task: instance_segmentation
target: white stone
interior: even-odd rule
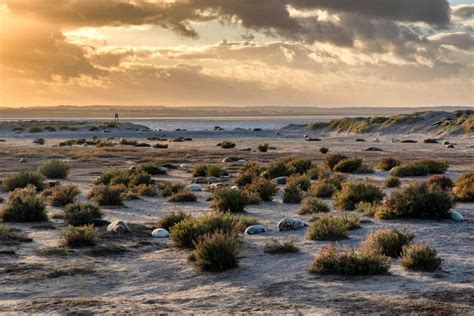
[[[169,236],[169,232],[166,230],[162,228],[159,228],[152,231],[152,236],[156,238],[168,238]]]
[[[202,188],[201,187],[199,184],[191,184],[187,186],[187,189],[191,191],[198,192],[196,191],[201,191]]]

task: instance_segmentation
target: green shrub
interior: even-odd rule
[[[429,174],[441,174],[445,172],[448,167],[448,163],[444,161],[424,160],[415,161],[402,164],[396,167],[391,171],[391,175],[400,177],[419,176],[425,176]]]
[[[294,244],[293,240],[287,240],[282,243],[277,240],[278,239],[273,239],[272,241],[264,245],[264,252],[270,254],[278,254],[291,253],[295,253],[299,252],[299,248]]]
[[[442,261],[437,255],[437,251],[425,244],[411,244],[404,247],[400,256],[400,264],[405,267],[412,270],[429,271],[436,271],[440,266]]]
[[[267,152],[269,148],[269,144],[267,143],[263,144],[259,144],[257,147],[258,151],[261,152]]]
[[[449,218],[449,211],[454,205],[451,194],[438,188],[430,189],[426,183],[427,182],[415,182],[409,184],[405,187],[395,191],[386,199],[381,207],[376,212],[375,217],[379,219],[400,218],[421,218],[430,219]]]
[[[329,148],[325,147],[321,147],[320,149],[319,147],[319,152],[322,154],[327,154],[329,152]]]
[[[267,173],[268,175],[271,179],[283,176],[287,176],[290,174],[285,162],[281,160],[278,160],[273,162],[268,166]]]
[[[0,242],[4,241],[9,242],[32,242],[33,240],[32,238],[28,237],[29,236],[23,233],[19,230],[4,226],[0,225]]]
[[[185,189],[185,188],[184,184],[180,183],[177,183],[163,182],[164,183],[160,183],[159,188],[160,194],[164,197],[169,197],[176,193]]]
[[[299,188],[300,190],[304,191],[308,191],[311,185],[310,179],[305,175],[296,174],[292,174],[294,175],[289,176],[286,182],[287,186],[295,186]]]
[[[370,216],[370,217],[374,216],[374,215],[379,207],[381,206],[380,202],[360,202],[356,204],[355,210],[359,212],[363,212],[365,216]]]
[[[156,149],[164,149],[168,148],[168,144],[163,144],[157,143],[152,146],[152,147]]]
[[[340,218],[345,222],[348,229],[348,230],[352,230],[361,228],[361,225],[359,217],[357,215],[344,212],[343,212],[336,215],[332,215]]]
[[[140,165],[139,169],[140,169],[147,173],[151,175],[162,175],[166,174],[166,170],[159,166],[155,164],[151,163],[147,163]]]
[[[394,176],[390,176],[384,180],[384,184],[386,188],[390,188],[399,187],[401,184],[401,182],[399,178]]]
[[[223,141],[220,146],[225,149],[228,149],[236,147],[236,144],[234,142],[228,141]]]
[[[46,177],[50,179],[59,179],[66,178],[69,172],[70,167],[69,166],[66,162],[64,162],[56,160],[51,160],[46,162],[38,168],[38,173],[39,173]]]
[[[236,185],[240,188],[244,188],[245,187],[253,182],[256,176],[254,173],[246,171],[247,172],[242,172],[238,174],[235,181]]]
[[[328,181],[330,180],[325,179],[319,180],[318,180],[310,186],[310,193],[314,194],[317,197],[321,198],[325,198],[332,197],[336,190],[335,186]]]
[[[194,166],[193,171],[192,173],[193,177],[202,177],[206,176],[207,169],[207,165],[203,165],[199,164]]]
[[[60,233],[59,245],[63,247],[73,248],[77,248],[90,246],[94,246],[96,242],[97,236],[97,231],[92,224],[91,225],[76,227],[72,226],[69,226],[64,230]]]
[[[303,198],[303,193],[299,187],[294,185],[290,185],[292,186],[286,186],[284,190],[283,201],[283,203],[296,203],[294,204],[300,203]]]
[[[192,191],[185,189],[184,189],[175,193],[168,198],[168,202],[193,202],[197,201],[197,197],[196,196]]]
[[[323,214],[316,219],[309,227],[306,234],[307,239],[314,240],[328,240],[332,241],[345,239],[348,238],[347,233],[348,229],[348,224],[343,218],[339,216],[335,216],[328,214]]]
[[[335,193],[333,197],[335,206],[338,210],[354,210],[356,205],[360,202],[370,202],[372,203],[380,201],[383,199],[384,195],[383,191],[377,186],[364,181],[351,181],[343,184],[341,191]]]
[[[231,214],[227,213],[214,212],[203,216],[190,218],[185,219],[177,223],[170,228],[170,238],[175,244],[177,246],[181,248],[194,248],[195,244],[199,237],[219,231],[221,231],[226,234],[231,234],[235,233],[235,221]]]
[[[242,190],[237,189],[221,188],[217,188],[213,193],[213,200],[212,207],[216,210],[222,212],[229,212],[234,213],[243,212],[245,207],[250,203],[249,197],[248,193]]]
[[[375,172],[373,168],[371,166],[364,164],[362,164],[362,165],[352,173],[357,174],[370,174]]]
[[[325,166],[330,170],[333,170],[336,165],[341,161],[349,158],[347,156],[343,154],[331,154],[326,157],[324,161]]]
[[[323,248],[320,253],[315,256],[310,266],[310,272],[320,274],[331,274],[352,276],[357,275],[365,275],[386,274],[390,267],[390,261],[389,257],[374,253],[361,251],[356,249],[339,251],[335,245],[328,245]]]
[[[274,178],[282,176],[288,176],[294,174],[304,174],[310,169],[314,167],[310,159],[290,158],[282,158],[284,159],[279,159],[271,163],[268,167],[267,172],[269,177],[273,179]]]
[[[333,168],[332,170],[339,172],[348,173],[352,173],[357,171],[362,165],[362,159],[356,158],[348,158],[346,159],[340,160]]]
[[[59,185],[61,186],[56,186],[49,189],[45,192],[51,205],[57,207],[61,207],[74,202],[80,193],[79,188],[75,185]]]
[[[171,212],[164,216],[159,219],[157,226],[157,228],[162,228],[168,230],[166,231],[170,231],[171,227],[184,220],[190,219],[192,215],[182,212]]]
[[[433,175],[435,176],[431,176],[427,181],[427,184],[430,189],[434,189],[436,186],[443,190],[449,190],[449,191],[453,188],[454,184],[453,182],[448,176],[444,175]]]
[[[474,202],[474,172],[470,172],[463,175],[457,179],[454,186],[453,191],[454,196],[457,201],[466,202]]]
[[[249,192],[254,193],[258,195],[260,200],[265,201],[272,201],[275,195],[278,191],[278,186],[270,180],[266,179],[262,177],[258,177],[250,184],[246,186],[246,188]]]
[[[292,158],[288,160],[286,164],[290,174],[303,174],[313,167],[312,161],[309,159]]]
[[[13,175],[5,177],[2,182],[2,187],[3,191],[8,192],[13,191],[18,188],[24,188],[30,185],[36,186],[37,191],[42,191],[45,187],[44,178],[40,175],[36,173],[28,172],[20,172]]]
[[[317,180],[319,177],[319,171],[317,167],[313,167],[309,169],[308,169],[305,174],[309,179],[313,180]]]
[[[157,195],[157,185],[155,184],[142,184],[136,187],[136,189],[140,196],[144,196],[153,197]]]
[[[49,126],[45,126],[44,129],[50,132],[52,132],[56,131],[56,128],[53,126],[47,125]]]
[[[8,200],[1,213],[1,217],[4,222],[39,222],[48,220],[47,214],[45,208],[45,204],[43,199],[36,196],[35,187],[31,186],[27,186],[26,188],[19,188],[10,193]]]
[[[38,138],[34,140],[33,141],[34,144],[43,145],[45,144],[45,142],[44,138]]]
[[[389,171],[393,168],[401,164],[400,163],[398,160],[388,157],[390,158],[382,158],[379,163],[378,166],[378,168],[384,171]]]
[[[100,206],[109,205],[122,206],[124,201],[125,197],[124,187],[119,186],[115,185],[111,186],[108,186],[101,184],[94,186],[88,196],[88,198],[96,202]]]
[[[210,176],[219,177],[224,174],[224,170],[220,165],[214,164],[208,164],[206,165],[196,165],[193,170],[192,175],[195,177],[203,177],[205,176],[212,177]]]
[[[94,206],[89,204],[84,204],[77,203],[73,204],[68,204],[64,210],[65,214],[65,218],[69,225],[76,226],[82,226],[92,224],[94,219],[99,219],[103,217],[103,212],[98,208]]]
[[[142,170],[135,170],[129,174],[129,181],[128,185],[129,187],[133,187],[143,185],[149,185],[154,183],[154,182],[151,177],[148,173]],[[113,178],[111,182],[111,184],[121,184],[119,183],[114,183]]]
[[[409,244],[414,238],[414,234],[406,231],[401,231],[397,229],[381,229],[376,231],[369,233],[366,240],[362,243],[362,248],[367,251],[371,251],[395,258],[399,257],[402,251],[403,247]]]
[[[239,215],[241,216],[234,217],[234,224],[236,231],[243,233],[247,227],[260,224],[260,223],[257,218],[251,216],[247,216]]]
[[[39,127],[32,127],[31,129],[30,127],[29,133],[39,133],[43,132],[43,129]]]
[[[192,255],[196,262],[196,265],[202,270],[206,271],[219,272],[237,267],[238,267],[240,248],[240,243],[237,237],[232,234],[226,234],[220,231],[219,231],[201,236],[195,243],[195,248]]]
[[[325,213],[330,211],[330,208],[328,204],[316,197],[312,196],[307,196],[309,197],[304,198],[302,202],[302,205],[298,213],[299,215],[303,215],[321,213]]]

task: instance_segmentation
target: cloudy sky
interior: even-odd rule
[[[0,0],[0,106],[21,106],[71,104],[171,105],[176,106],[211,105],[234,106],[268,105],[291,106],[403,106],[440,105],[474,105],[474,0],[176,0],[123,1],[101,0]]]

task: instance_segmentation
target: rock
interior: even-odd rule
[[[186,169],[192,167],[188,164],[182,163],[184,164],[180,164],[179,167],[179,168],[184,169]]]
[[[120,220],[118,220],[111,222],[107,227],[107,232],[111,232],[113,233],[120,234],[131,233],[131,231],[127,224],[124,222]]]
[[[278,222],[277,226],[279,231],[296,230],[304,227],[307,225],[302,220],[294,218],[292,218],[286,217],[288,218],[284,218]]]
[[[444,146],[447,148],[455,148],[453,144],[449,144]]]
[[[218,183],[212,183],[210,186],[211,189],[213,189],[225,187],[225,184],[221,182],[216,182]]]
[[[416,142],[418,141],[409,139],[407,140],[402,140],[401,143],[418,143]]]
[[[24,158],[22,158],[18,161],[21,163],[25,163],[28,161]]]
[[[232,190],[239,190],[240,188],[239,187],[234,185],[234,186],[231,187]]]
[[[378,143],[381,142],[380,139],[377,138],[373,140],[374,143]]]
[[[193,183],[202,184],[208,184],[217,183],[222,181],[223,180],[217,177],[197,177],[193,179]]]
[[[304,138],[308,138],[310,136],[306,134],[302,137]]]
[[[288,177],[286,176],[283,176],[279,177],[272,179],[272,183],[273,182],[277,184],[282,185],[286,184]]]
[[[60,185],[62,183],[58,180],[54,181],[49,181],[48,183],[48,187],[50,188],[55,187]]]
[[[187,189],[194,192],[201,191],[201,186],[198,184],[191,184],[187,186]]]
[[[138,168],[136,166],[132,166],[127,169],[130,171],[134,171]]]
[[[438,141],[435,139],[426,139],[422,142],[429,144],[438,144]]]
[[[246,148],[241,148],[240,151],[244,151],[248,152],[252,151],[252,148],[248,147],[244,147]]]
[[[355,139],[356,142],[364,142],[367,140],[360,138]]]
[[[372,224],[373,222],[371,220],[367,219],[362,219],[361,221],[360,219],[360,224]]]
[[[260,128],[254,128],[253,131],[255,132],[262,131],[262,129]]]
[[[182,139],[185,141],[192,141],[192,138],[188,137]]]
[[[248,161],[244,159],[240,159],[236,162],[242,163],[246,163]]]
[[[464,220],[464,219],[461,213],[460,213],[456,211],[451,211],[450,214],[451,219],[457,222],[460,222]]]
[[[236,157],[225,157],[222,161],[223,163],[227,163],[234,162],[238,161],[240,158]]]
[[[377,152],[384,151],[383,149],[376,147],[369,147],[364,150],[366,151]]]
[[[110,221],[104,220],[105,219],[95,218],[97,219],[93,219],[92,223],[94,227],[103,227],[108,226],[110,225]]]
[[[244,233],[247,235],[251,235],[264,233],[268,231],[268,230],[265,226],[261,225],[253,225],[246,228]]]
[[[444,140],[443,145],[448,145],[451,143],[449,141],[445,141]]]
[[[193,156],[191,154],[187,154],[186,153],[185,158],[190,158]]]
[[[160,228],[156,229],[155,228],[152,232],[152,236],[155,238],[167,238],[169,237],[169,233],[166,229]]]
[[[317,138],[313,138],[307,137],[306,136],[305,141],[321,141],[321,139]]]

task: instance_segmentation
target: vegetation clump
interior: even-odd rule
[[[335,153],[337,154],[332,154],[327,156],[324,161],[325,166],[330,170],[334,170],[334,168],[339,162],[349,158],[349,157],[343,154]]]
[[[343,250],[338,250],[335,245],[328,245],[323,248],[320,253],[317,254],[310,265],[310,272],[320,274],[330,274],[351,276],[360,275],[365,275],[386,274],[390,267],[390,258],[386,256],[371,252],[366,252],[359,249]]]
[[[270,242],[265,244],[264,247],[264,251],[265,253],[274,255],[275,254],[296,253],[300,251],[298,247],[294,244],[293,240],[287,240],[282,243],[276,239],[274,239]]]
[[[358,158],[345,158],[347,159],[340,160],[332,169],[333,171],[347,173],[353,173],[357,171],[362,165],[362,159]]]
[[[59,245],[63,247],[72,248],[78,248],[82,247],[93,246],[96,244],[97,236],[97,229],[92,225],[87,225],[85,226],[79,226],[77,227],[73,226],[69,226],[61,232],[60,236]]]
[[[336,192],[336,188],[329,180],[325,179],[321,179],[312,184],[310,188],[310,193],[315,195],[316,197],[323,198],[327,198],[332,197],[335,192]]]
[[[269,144],[267,143],[263,143],[265,144],[259,144],[257,147],[258,151],[261,152],[267,152],[269,148]]]
[[[172,194],[168,199],[169,202],[195,202],[197,199],[196,195],[191,191],[186,189],[184,189]]]
[[[196,165],[194,168],[192,173],[193,177],[203,177],[207,176],[208,177],[219,177],[223,175],[225,171],[220,165],[214,164],[208,164],[206,165]]]
[[[335,207],[339,210],[354,210],[356,205],[360,202],[370,202],[372,203],[381,201],[383,199],[384,195],[383,191],[377,186],[365,181],[350,181],[343,184],[341,191],[339,191],[333,196]]]
[[[406,231],[401,231],[397,229],[381,229],[370,233],[365,241],[363,242],[362,247],[364,250],[376,252],[387,256],[395,258],[399,257],[402,251],[403,247],[409,244],[414,238],[414,234]]]
[[[278,186],[270,180],[267,179],[262,177],[258,177],[252,182],[246,186],[246,190],[252,193],[253,193],[257,194],[261,201],[272,201],[274,196],[278,191]]]
[[[101,206],[107,205],[112,206],[122,206],[125,199],[125,193],[126,189],[124,186],[116,185],[108,185],[100,184],[94,186],[90,192],[88,198],[94,201]]]
[[[349,228],[348,224],[344,218],[327,214],[325,214],[318,217],[309,227],[307,231],[307,239],[314,240],[324,240],[333,241],[340,240],[348,238],[347,233]]]
[[[296,204],[301,202],[303,198],[303,193],[301,189],[296,185],[289,185],[284,188],[283,202],[285,203],[289,203]]]
[[[295,186],[299,188],[300,190],[304,191],[308,191],[311,185],[311,181],[310,180],[306,175],[294,174],[290,176],[289,176],[286,183],[289,186]]]
[[[268,176],[273,179],[278,177],[285,176],[289,176],[293,174],[304,174],[310,169],[314,167],[313,163],[310,159],[306,159],[296,158],[288,157],[290,158],[285,158],[279,159],[273,162],[268,166],[267,171]]]
[[[227,188],[217,188],[213,193],[213,198],[212,207],[216,210],[220,212],[227,212],[236,213],[243,212],[245,207],[250,204],[250,199],[249,194],[245,191],[237,189]]]
[[[224,149],[230,149],[236,147],[236,144],[234,142],[230,141],[224,141],[220,143],[220,147],[222,147]]]
[[[168,230],[166,231],[170,231],[171,227],[184,220],[190,219],[192,215],[182,212],[171,212],[166,215],[160,218],[157,225],[157,228],[162,228]]]
[[[390,176],[384,180],[384,184],[386,188],[392,188],[399,187],[401,184],[401,182],[399,178],[394,176]]]
[[[379,219],[402,218],[438,219],[449,217],[449,211],[454,205],[452,195],[448,192],[437,187],[433,188],[429,187],[426,182],[418,182],[409,183],[406,187],[394,191],[384,202],[374,215]]]
[[[147,173],[151,175],[163,175],[167,173],[166,171],[167,170],[162,167],[156,164],[152,163],[147,163],[140,165],[139,168],[140,169]]]
[[[298,213],[300,215],[314,214],[321,213],[326,213],[330,211],[330,209],[329,205],[320,199],[314,196],[309,196],[305,198],[304,198],[302,202],[302,205]]]
[[[448,176],[444,175],[435,175],[431,177],[427,180],[427,184],[430,189],[435,189],[433,188],[437,187],[443,190],[447,190],[449,191],[453,188],[454,184],[453,182]]]
[[[49,160],[42,165],[38,168],[38,172],[44,176],[50,179],[61,179],[66,178],[68,174],[70,169],[69,165],[65,162],[57,160]]]
[[[320,149],[319,147],[319,152],[322,154],[327,154],[329,152],[329,148],[325,147],[321,147]]]
[[[30,185],[34,186],[37,191],[42,191],[45,187],[44,178],[40,175],[36,173],[23,171],[16,174],[9,176],[5,177],[2,181],[2,187],[3,191],[8,192],[13,191],[19,188],[24,188]]]
[[[88,204],[74,203],[76,204],[69,204],[64,210],[65,218],[69,225],[76,226],[82,226],[92,224],[94,219],[99,219],[103,217],[103,212],[98,208],[92,205]]]
[[[79,188],[75,185],[59,185],[46,190],[44,193],[48,200],[51,205],[57,207],[61,207],[74,202],[80,193]]]
[[[165,197],[169,197],[176,193],[185,189],[185,188],[184,184],[180,183],[179,183],[164,182],[159,184],[159,190],[162,196]]]
[[[431,174],[440,174],[444,173],[447,169],[449,165],[446,161],[424,160],[419,160],[411,162],[405,163],[397,166],[391,170],[391,175],[399,177],[424,176]]]
[[[194,245],[195,248],[192,254],[192,256],[198,268],[205,271],[219,272],[238,267],[240,248],[240,243],[237,237],[233,234],[227,234],[221,231],[216,232],[200,236]]]
[[[389,171],[393,168],[399,165],[400,165],[400,163],[397,159],[389,157],[387,158],[382,158],[379,163],[378,166],[378,168],[384,171]]]
[[[474,172],[470,172],[463,175],[456,180],[454,185],[453,192],[456,201],[465,202],[474,202]]]
[[[26,188],[19,188],[10,193],[6,204],[0,213],[1,217],[4,222],[38,222],[47,221],[48,217],[45,208],[45,204],[43,198],[37,196],[36,193],[35,187],[31,186],[27,186]]]
[[[437,251],[425,244],[411,244],[404,247],[400,256],[400,264],[405,267],[412,270],[429,271],[436,271],[440,266],[442,261],[437,255]]]

